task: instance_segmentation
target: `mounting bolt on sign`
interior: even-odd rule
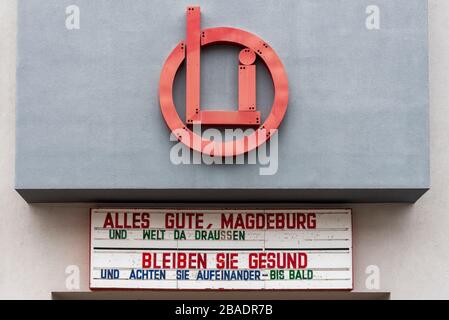
[[[224,157],[241,155],[253,150],[260,146],[270,139],[271,133],[276,131],[284,118],[288,104],[288,79],[284,66],[275,52],[267,43],[257,36],[241,29],[226,27],[218,27],[201,30],[201,18],[200,7],[187,7],[187,28],[186,41],[181,41],[168,56],[161,73],[159,91],[161,111],[168,126],[177,139],[193,150],[215,157],[219,156]],[[243,47],[239,55],[238,78],[238,111],[224,110],[201,110],[200,97],[200,55],[201,47],[223,43]],[[266,66],[272,78],[274,90],[274,99],[270,114],[263,123],[256,104],[256,67],[255,63],[257,58],[261,59]],[[255,126],[257,130],[237,141],[215,141],[203,138],[187,127],[194,124],[224,126]],[[173,86],[177,71],[186,59],[186,122],[180,118],[173,100]]]

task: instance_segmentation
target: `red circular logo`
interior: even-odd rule
[[[278,129],[285,115],[288,104],[288,81],[286,72],[281,61],[275,52],[269,45],[256,35],[240,29],[225,27],[220,27],[200,30],[200,7],[187,7],[187,40],[179,43],[169,55],[164,65],[161,73],[159,91],[161,111],[168,126],[177,139],[193,150],[212,156],[235,156],[243,154],[255,149],[270,139],[271,135]],[[239,106],[238,111],[202,111],[200,105],[200,49],[204,46],[224,43],[244,47],[239,55]],[[274,87],[274,99],[271,112],[263,123],[255,102],[255,58],[260,58],[266,66],[272,78]],[[216,141],[205,139],[187,127],[194,123],[209,125],[257,126],[253,133],[247,135],[236,141]],[[186,123],[180,119],[173,100],[173,86],[176,74],[181,65],[186,59]]]

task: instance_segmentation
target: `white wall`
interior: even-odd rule
[[[449,174],[449,0],[429,0],[429,26],[430,41],[431,155],[432,189],[414,205],[346,205],[354,209],[354,251],[355,291],[367,291],[365,284],[365,270],[368,265],[378,265],[381,272],[381,291],[390,291],[392,299],[424,298],[449,299],[449,188],[447,184]],[[88,205],[27,205],[14,190],[15,88],[15,72],[16,0],[0,0],[0,211],[0,298],[49,299],[52,291],[66,291],[65,281],[66,277],[65,270],[68,265],[78,265],[81,271],[81,291],[88,291]]]

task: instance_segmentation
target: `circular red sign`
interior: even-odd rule
[[[231,141],[217,142],[203,138],[189,129],[179,116],[173,100],[173,85],[177,71],[185,59],[185,42],[180,42],[170,54],[165,63],[161,73],[159,91],[161,111],[168,126],[174,135],[178,137],[178,140],[190,148],[197,151],[210,156],[220,156],[224,157],[241,155],[253,150],[269,140],[271,136],[280,125],[285,115],[288,104],[288,79],[283,64],[273,49],[259,37],[246,31],[234,28],[224,27],[202,29],[201,46],[204,46],[223,43],[242,46],[251,49],[264,62],[272,77],[274,88],[274,99],[271,111],[265,122],[253,133],[237,141]]]

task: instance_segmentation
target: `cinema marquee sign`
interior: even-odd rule
[[[116,209],[92,209],[90,232],[90,289],[288,289],[353,289],[352,260],[352,228],[351,209],[227,210]]]

